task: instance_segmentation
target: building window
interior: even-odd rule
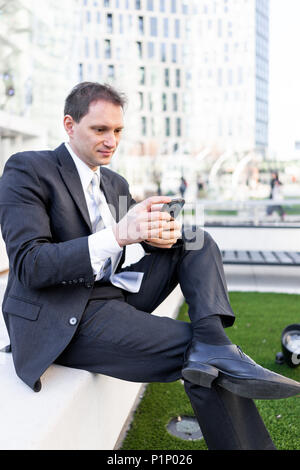
[[[169,25],[168,18],[163,18],[163,34],[165,38],[168,38],[169,36]]]
[[[164,83],[166,87],[169,87],[170,85],[170,73],[168,68],[167,67],[164,71]]]
[[[218,19],[218,37],[222,37],[222,19]]]
[[[145,67],[140,67],[139,70],[139,77],[140,75],[139,84],[141,85],[145,85]]]
[[[183,3],[182,8],[182,14],[187,15],[188,13],[188,5],[187,3]]]
[[[160,48],[160,54],[161,60],[162,62],[166,62],[166,45],[165,43],[161,43]]]
[[[144,18],[140,16],[139,18],[138,16],[138,31],[140,34],[144,34]]]
[[[176,135],[179,137],[181,137],[181,118],[176,118]]]
[[[171,54],[172,62],[176,63],[177,61],[177,45],[173,43],[171,46]]]
[[[150,20],[150,35],[153,36],[157,36],[157,18],[155,17],[151,17]]]
[[[148,45],[148,58],[151,59],[154,57],[155,53],[155,46],[153,42],[149,42]]]
[[[110,6],[110,0],[105,0],[103,1],[104,7],[105,7],[109,8]]]
[[[115,77],[115,69],[114,65],[108,65],[108,78],[110,79],[114,79]]]
[[[141,8],[141,0],[135,0],[135,9],[140,10]]]
[[[155,124],[153,116],[151,119],[151,133],[152,137],[154,137],[156,133],[155,132]]]
[[[174,26],[175,38],[180,38],[180,21],[179,19],[175,19]]]
[[[165,12],[165,0],[160,0],[160,12]]]
[[[147,10],[152,11],[154,10],[153,0],[147,0]]]
[[[176,69],[175,76],[176,87],[180,87],[181,85],[181,74],[180,69]]]
[[[111,58],[111,41],[109,40],[105,40],[104,43],[104,54],[105,58]]]
[[[139,110],[143,110],[144,106],[144,96],[142,92],[140,92],[138,93],[139,97]]]
[[[111,14],[107,14],[107,32],[109,33],[113,33],[113,15]]]
[[[135,43],[137,44],[137,48],[138,58],[141,59],[143,54],[142,53],[142,43],[140,42]]]
[[[90,23],[91,21],[91,13],[92,12],[88,11],[86,13],[86,23]]]
[[[123,17],[123,16],[121,13],[119,16],[119,33],[122,34],[123,34],[124,30]]]
[[[141,132],[143,136],[146,136],[147,134],[147,121],[145,116],[144,115],[141,119]]]
[[[100,58],[99,42],[100,41],[96,39],[95,42],[95,56],[96,58]]]
[[[166,118],[165,119],[165,133],[166,137],[169,137],[171,133],[170,130],[170,118],[168,117]]]
[[[151,70],[151,74],[150,78],[151,82],[151,86],[155,86],[156,84],[157,73],[155,69],[156,68],[152,68]]]
[[[81,62],[79,65],[78,75],[79,73],[79,82],[82,82],[83,80],[83,65]]]
[[[168,94],[164,93],[162,95],[162,111],[167,111],[167,95]]]
[[[153,111],[154,105],[153,107],[153,102],[152,93],[149,93],[148,95],[149,111]]]
[[[176,111],[174,112],[178,111],[178,97],[177,93],[173,93],[172,95],[173,105],[173,111]]]
[[[171,0],[171,13],[176,13],[177,9],[177,5],[175,4],[177,4],[177,0]]]

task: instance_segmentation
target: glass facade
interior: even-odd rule
[[[79,60],[78,77],[80,81],[97,78],[98,80],[110,82],[115,85],[120,83],[129,97],[129,102],[135,99],[137,110],[143,110],[143,116],[138,117],[140,133],[138,140],[144,144],[139,147],[147,152],[147,139],[158,137],[158,132],[166,153],[170,152],[174,147],[179,148],[185,136],[182,123],[184,110],[181,97],[182,93],[189,93],[186,89],[187,80],[183,80],[182,77],[189,77],[186,70],[190,49],[188,45],[188,26],[189,2],[185,0],[114,0],[108,1],[80,0],[81,4],[80,10],[82,27],[81,32],[85,37],[82,55]],[[150,114],[162,110],[165,117]],[[126,81],[126,72],[130,74],[130,79]]]
[[[198,137],[196,145],[200,142],[204,145],[214,142],[216,145],[266,149],[268,142],[269,22],[269,0],[238,1],[234,0],[189,0],[115,0],[99,2],[81,0],[82,26],[85,39],[82,45],[83,52],[78,73],[80,79],[89,79],[92,72],[101,80],[124,85],[130,101],[136,96],[137,109],[143,109],[145,121],[136,127],[144,131],[138,140],[144,143],[141,147],[147,152],[147,137],[157,137],[156,132],[160,129],[159,137],[165,139],[162,146],[168,152],[194,134]],[[161,117],[155,114],[156,127],[151,125],[151,114],[161,110],[169,115]],[[197,128],[193,128],[192,115],[196,116]],[[146,97],[151,90],[151,100]],[[102,64],[101,74],[97,72]]]

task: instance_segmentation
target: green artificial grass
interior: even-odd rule
[[[281,350],[281,332],[288,324],[300,322],[300,296],[286,294],[231,292],[230,301],[236,316],[235,324],[226,331],[232,342],[241,346],[245,353],[251,356],[256,362],[265,367],[300,382],[300,366],[293,369],[285,364],[279,366],[275,362],[275,354]],[[187,441],[174,437],[167,432],[166,426],[173,417],[187,415],[194,416],[193,411],[181,381],[166,384],[152,383],[147,386],[145,393],[134,415],[134,419],[121,447],[122,450],[203,450],[207,449],[205,441]],[[267,428],[278,450],[300,450],[300,397],[291,397],[287,399],[275,400],[256,400],[255,402]],[[183,304],[178,316],[179,320],[188,321],[187,305]]]

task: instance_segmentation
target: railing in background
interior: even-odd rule
[[[294,226],[300,228],[300,199],[294,199],[274,200],[269,199],[265,200],[229,201],[214,201],[204,200],[199,202],[203,204],[204,210],[204,224],[208,226],[251,226],[290,227]]]

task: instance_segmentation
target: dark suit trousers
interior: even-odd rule
[[[193,325],[200,319],[208,315],[221,315],[224,326],[230,326],[234,321],[234,315],[229,303],[221,256],[218,247],[206,231],[202,249],[187,250],[181,242],[173,249],[153,251],[129,269],[145,273],[140,291],[136,293],[127,293],[118,290],[114,299],[101,299],[101,288],[98,296],[94,292],[72,341],[58,359],[56,363],[107,375],[130,381],[146,383],[175,381],[182,378],[181,372],[186,351],[192,339],[193,333]],[[252,400],[239,397],[215,385],[210,389],[198,386],[185,381],[184,386],[191,403],[209,449],[274,449],[274,445]],[[179,283],[189,307],[190,323],[150,314]]]

